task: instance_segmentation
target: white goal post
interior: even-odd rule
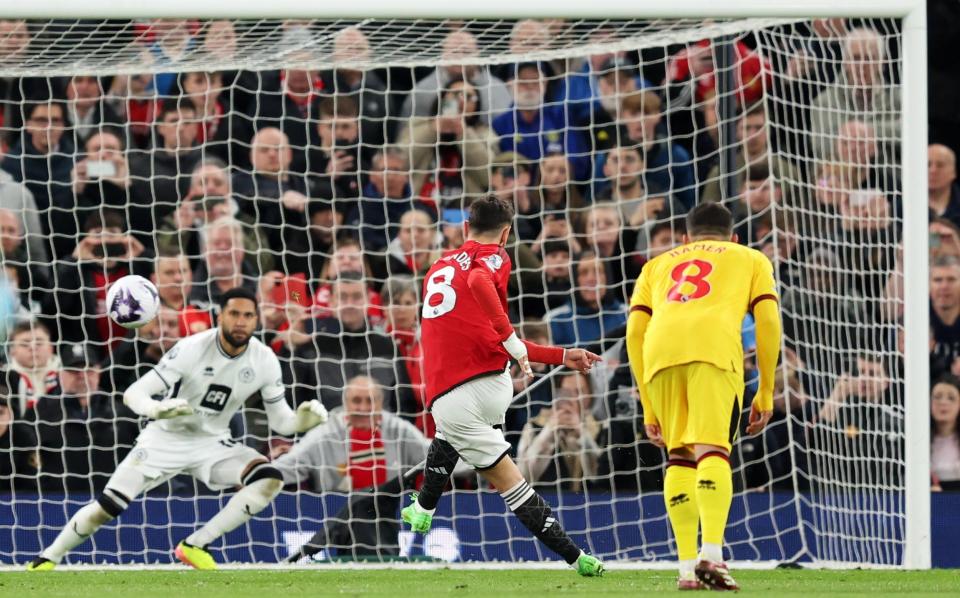
[[[902,126],[900,153],[903,206],[902,229],[904,273],[904,437],[904,520],[902,568],[923,569],[931,567],[930,463],[928,330],[929,326],[927,198],[927,86],[926,8],[924,0],[807,0],[800,2],[761,0],[595,0],[591,2],[544,0],[488,0],[472,3],[458,3],[447,0],[418,0],[410,3],[391,0],[353,0],[345,2],[290,0],[167,0],[147,4],[139,0],[32,0],[4,2],[0,9],[0,19],[146,19],[150,18],[247,19],[401,19],[508,19],[552,17],[578,19],[662,19],[675,18],[699,20],[744,18],[795,19],[843,17],[903,19],[900,35]],[[415,61],[398,59],[396,63],[413,65]]]

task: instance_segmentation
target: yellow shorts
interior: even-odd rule
[[[702,361],[667,368],[656,373],[644,387],[668,450],[673,450],[698,444],[706,444],[724,447],[729,451],[736,437],[739,426],[744,388],[743,373],[723,370]]]

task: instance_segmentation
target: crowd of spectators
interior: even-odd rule
[[[144,75],[0,78],[0,244],[8,319],[0,409],[0,488],[88,491],[98,486],[130,448],[140,425],[120,401],[122,391],[180,338],[216,325],[216,301],[225,290],[240,285],[259,293],[262,339],[280,356],[291,404],[320,397],[332,419],[296,444],[270,436],[255,403],[233,422],[236,435],[276,459],[289,483],[320,492],[373,486],[421,459],[436,428],[425,408],[418,318],[421,280],[437,255],[462,243],[465,211],[473,199],[492,193],[516,205],[516,219],[507,249],[513,263],[509,314],[531,341],[590,347],[605,353],[604,366],[590,376],[566,375],[527,394],[510,409],[505,430],[525,474],[535,486],[579,492],[657,490],[664,456],[642,437],[642,416],[622,341],[632,285],[646,261],[681,244],[684,213],[699,201],[724,201],[736,215],[738,239],[770,257],[781,285],[785,343],[772,426],[736,449],[738,484],[751,488],[807,488],[815,481],[897,485],[903,466],[902,290],[899,90],[889,69],[888,40],[873,23],[832,19],[796,27],[803,49],[787,46],[762,56],[750,35],[735,42],[735,114],[720,115],[712,42],[666,48],[660,57],[620,50],[566,59],[527,59],[551,43],[547,22],[519,20],[509,36],[519,63],[478,66],[482,42],[470,28],[449,27],[438,68],[349,68],[163,73],[163,65],[193,54],[228,59],[236,52],[237,22],[164,20],[133,28],[143,52]],[[946,489],[960,485],[960,198],[954,152],[945,145],[930,145],[931,332],[933,486]],[[142,274],[157,283],[163,307],[157,319],[133,335],[106,318],[106,287],[126,274]],[[354,65],[377,62],[364,28],[350,26],[333,36],[333,60]],[[31,28],[23,21],[0,21],[0,52],[20,53],[31,44]],[[756,381],[750,317],[744,322],[748,406]],[[734,120],[730,173],[720,171],[723,117]],[[312,35],[308,23],[284,23],[285,40]],[[600,30],[595,39],[600,44],[615,32]]]

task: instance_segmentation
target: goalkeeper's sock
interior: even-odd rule
[[[244,487],[233,496],[224,508],[201,528],[186,538],[185,542],[196,547],[205,547],[216,539],[245,523],[254,515],[270,504],[282,488],[282,481],[272,478],[264,478],[255,481]]]
[[[518,484],[501,494],[506,503],[525,527],[545,545],[559,555],[569,564],[574,565],[582,553],[580,549],[565,532],[560,524],[553,515],[550,507],[539,494],[534,491],[525,480],[521,480]]]
[[[98,502],[93,502],[83,507],[74,514],[52,544],[42,552],[41,556],[55,563],[59,563],[66,553],[82,543],[100,527],[114,518],[106,512]]]
[[[699,458],[696,473],[696,502],[699,512],[703,547],[702,556],[708,560],[718,562],[722,561],[722,550],[723,538],[733,494],[732,474],[728,457],[721,452],[709,452]]]
[[[681,459],[669,459],[664,481],[664,501],[677,545],[678,557],[681,567],[681,576],[689,570],[689,575],[692,576],[697,554],[697,543],[699,523],[699,514],[696,491],[697,485],[697,465],[692,461]]]
[[[452,445],[438,436],[433,439],[429,447],[424,472],[424,479],[415,504],[420,511],[428,513],[432,515],[460,457]]]

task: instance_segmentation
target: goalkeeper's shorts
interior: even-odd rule
[[[699,444],[705,444],[723,447],[729,451],[736,437],[739,425],[744,387],[743,374],[734,371],[722,370],[711,364],[703,362],[695,362],[687,364],[674,366],[658,371],[645,386],[645,396],[649,399],[668,450],[672,450]]]
[[[131,499],[182,473],[187,473],[214,490],[226,490],[241,485],[243,477],[252,463],[267,461],[262,455],[253,449],[230,439],[205,436],[189,436],[165,431],[152,425],[142,431],[132,450],[120,464],[106,486]]]

